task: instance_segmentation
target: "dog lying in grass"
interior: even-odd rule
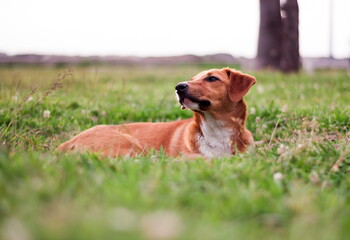
[[[229,156],[236,153],[236,151],[244,152],[250,145],[254,144],[253,137],[250,131],[246,128],[247,108],[243,98],[255,83],[255,78],[230,68],[214,69],[201,72],[188,81],[177,84],[175,88],[178,99],[183,109],[187,108],[193,112],[194,116],[188,119],[170,122],[156,123],[145,122],[116,125],[99,125],[84,131],[58,147],[59,152],[76,151],[80,152],[87,151],[99,153],[104,157],[131,156],[146,154],[152,149],[158,150],[163,149],[168,156],[181,156],[185,158],[195,158],[199,157],[214,158]]]

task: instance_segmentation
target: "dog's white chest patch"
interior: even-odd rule
[[[202,135],[198,135],[199,150],[202,155],[208,158],[212,158],[228,156],[232,154],[231,144],[231,140],[232,130],[225,128],[223,123],[214,119],[211,117],[206,115],[206,120],[202,122],[201,127]]]

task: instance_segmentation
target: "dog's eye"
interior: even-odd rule
[[[210,82],[212,82],[220,80],[216,77],[214,76],[210,76],[205,79]]]

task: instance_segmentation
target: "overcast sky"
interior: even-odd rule
[[[8,54],[29,53],[81,55],[124,55],[153,56],[192,54],[230,53],[235,56],[255,57],[256,53],[259,22],[259,0],[115,0],[0,0],[0,51]],[[300,50],[302,56],[329,56],[329,4],[331,0],[299,0],[300,14]],[[350,0],[333,0],[334,5],[333,52],[335,57],[349,57],[350,51]]]

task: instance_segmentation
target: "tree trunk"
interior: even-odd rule
[[[296,72],[300,69],[301,63],[300,64],[299,45],[299,32],[298,28],[299,22],[299,11],[298,4],[297,0],[287,0],[287,2],[282,5],[282,15],[283,37],[282,49],[281,70],[284,72]]]
[[[299,23],[299,9],[297,0],[286,0],[282,7],[280,5],[280,0],[260,0],[260,23],[257,59],[259,68],[268,68],[277,70],[281,70],[284,72],[297,72],[301,67],[299,51],[299,33],[298,29]]]
[[[280,0],[260,0],[260,26],[259,30],[258,51],[257,55],[259,68],[266,68],[278,69],[280,68],[282,39],[282,22],[280,12]]]

